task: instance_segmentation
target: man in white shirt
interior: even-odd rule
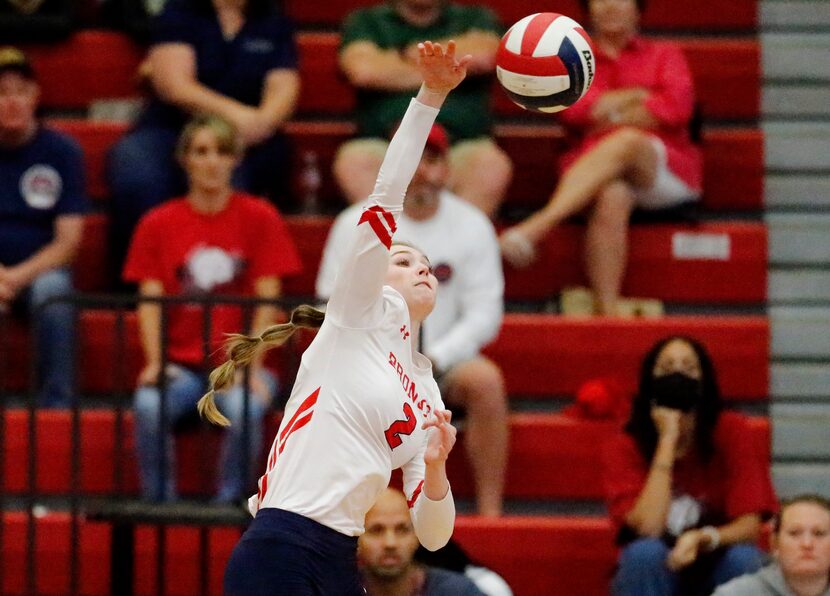
[[[466,410],[465,443],[475,482],[478,512],[483,515],[501,515],[503,490],[508,444],[507,407],[503,375],[495,363],[480,354],[480,350],[497,335],[502,321],[504,281],[497,238],[491,222],[480,211],[447,190],[445,186],[449,172],[447,157],[449,145],[446,131],[437,123],[430,132],[422,159],[407,191],[403,214],[399,220],[395,240],[411,243],[427,255],[440,285],[435,308],[422,330],[423,352],[432,360],[444,399],[450,406],[461,406]],[[340,214],[334,224],[327,241],[316,285],[317,295],[325,301],[330,296],[345,247],[354,233],[361,213],[361,206],[353,206]]]

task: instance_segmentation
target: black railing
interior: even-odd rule
[[[38,519],[48,512],[69,513],[69,571],[66,585],[59,591],[74,595],[82,593],[80,540],[81,526],[85,520],[105,521],[111,525],[110,593],[119,595],[133,593],[133,529],[137,523],[155,526],[157,555],[154,573],[159,594],[165,591],[166,527],[171,524],[199,526],[199,593],[209,593],[208,530],[213,525],[244,526],[249,518],[241,506],[216,506],[208,503],[208,493],[173,503],[146,502],[133,492],[129,468],[131,454],[126,443],[127,417],[134,385],[133,373],[143,358],[129,334],[128,318],[137,304],[152,303],[161,306],[161,336],[162,372],[169,363],[166,344],[170,309],[185,304],[201,306],[203,367],[209,371],[214,346],[210,337],[214,308],[229,305],[241,308],[245,325],[250,326],[256,306],[275,306],[275,302],[262,299],[225,296],[154,297],[79,295],[47,301],[41,308],[45,309],[56,303],[72,304],[75,348],[72,402],[68,409],[45,410],[37,403],[38,376],[36,370],[37,337],[6,312],[0,312],[0,507],[4,522],[0,524],[0,554],[12,551],[6,524],[23,516],[26,525],[23,569],[12,569],[7,555],[0,560],[0,591],[7,593],[40,594],[38,565],[50,565],[37,555]],[[101,453],[92,461],[85,461],[83,440],[95,418],[84,414],[103,409],[114,414],[111,445],[111,479],[98,488],[84,483],[91,466],[101,462]],[[44,459],[51,456],[40,449],[47,422],[56,418],[63,423],[69,417],[69,446],[68,479],[43,477]],[[249,469],[251,444],[248,412],[251,398],[246,371],[243,387],[243,448],[239,464],[250,479],[251,492],[255,490],[253,471]],[[281,391],[291,387],[298,366],[299,352],[291,341],[282,351]],[[93,313],[111,323],[108,338],[102,338],[98,329],[92,338],[83,334]],[[96,350],[109,349],[108,370],[97,370],[89,377],[91,363],[83,360]],[[164,373],[158,382],[161,397],[159,442],[165,441],[167,387]],[[204,477],[219,453],[200,453],[200,471]],[[9,458],[29,456],[22,488],[19,481],[20,468]],[[19,432],[19,422],[10,430],[10,419],[25,418],[25,442],[13,434]],[[22,353],[14,341],[27,335],[29,347]],[[159,474],[165,483],[167,470],[161,457]],[[212,431],[203,423],[198,431],[208,436]],[[102,566],[102,561],[84,561],[84,565]],[[280,408],[284,402],[276,395],[273,406]],[[276,306],[286,309],[293,305],[280,301]],[[19,369],[23,361],[29,362],[25,372]],[[14,445],[25,445],[29,453],[19,450]],[[210,442],[199,441],[202,451]],[[92,380],[98,391],[86,386]]]

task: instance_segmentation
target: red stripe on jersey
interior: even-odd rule
[[[297,419],[301,415],[315,404],[319,395],[320,387],[318,387],[315,391],[310,394],[302,403],[283,430],[279,437],[280,442],[291,432],[291,428]]]
[[[392,236],[396,231],[396,224],[393,216],[387,211],[380,207],[375,205],[365,210],[361,216],[358,225],[368,222],[380,241],[387,249],[391,248]],[[385,220],[386,224],[381,220],[381,216]]]
[[[299,419],[294,425],[289,433],[285,437],[282,441],[279,447],[278,454],[281,454],[286,444],[289,437],[297,430],[309,423],[313,415],[313,411],[304,417]]]
[[[257,511],[259,508],[259,506],[267,492],[268,483],[267,478],[267,473],[260,478],[260,484],[257,497]]]
[[[523,36],[521,46],[521,54],[526,55],[532,55],[541,38],[548,28],[551,23],[560,16],[553,13],[541,13],[536,16],[528,23]]]
[[[417,487],[413,492],[411,499],[407,500],[407,506],[411,509],[414,505],[421,492],[425,480],[421,480]]]

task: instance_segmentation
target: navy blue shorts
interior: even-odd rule
[[[224,590],[226,596],[362,596],[366,593],[361,586],[356,559],[357,538],[345,535],[298,514],[275,508],[265,508],[260,510],[234,549],[225,571]]]

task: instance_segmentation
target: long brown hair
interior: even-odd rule
[[[206,394],[199,400],[197,407],[200,415],[211,423],[222,426],[230,426],[230,421],[219,410],[215,403],[215,392],[228,388],[234,384],[237,367],[243,367],[252,362],[255,356],[261,352],[284,344],[298,328],[317,329],[323,324],[325,313],[309,305],[300,305],[292,311],[288,322],[269,326],[258,337],[239,334],[230,335],[224,346],[229,360],[213,370],[209,377],[210,387]]]

